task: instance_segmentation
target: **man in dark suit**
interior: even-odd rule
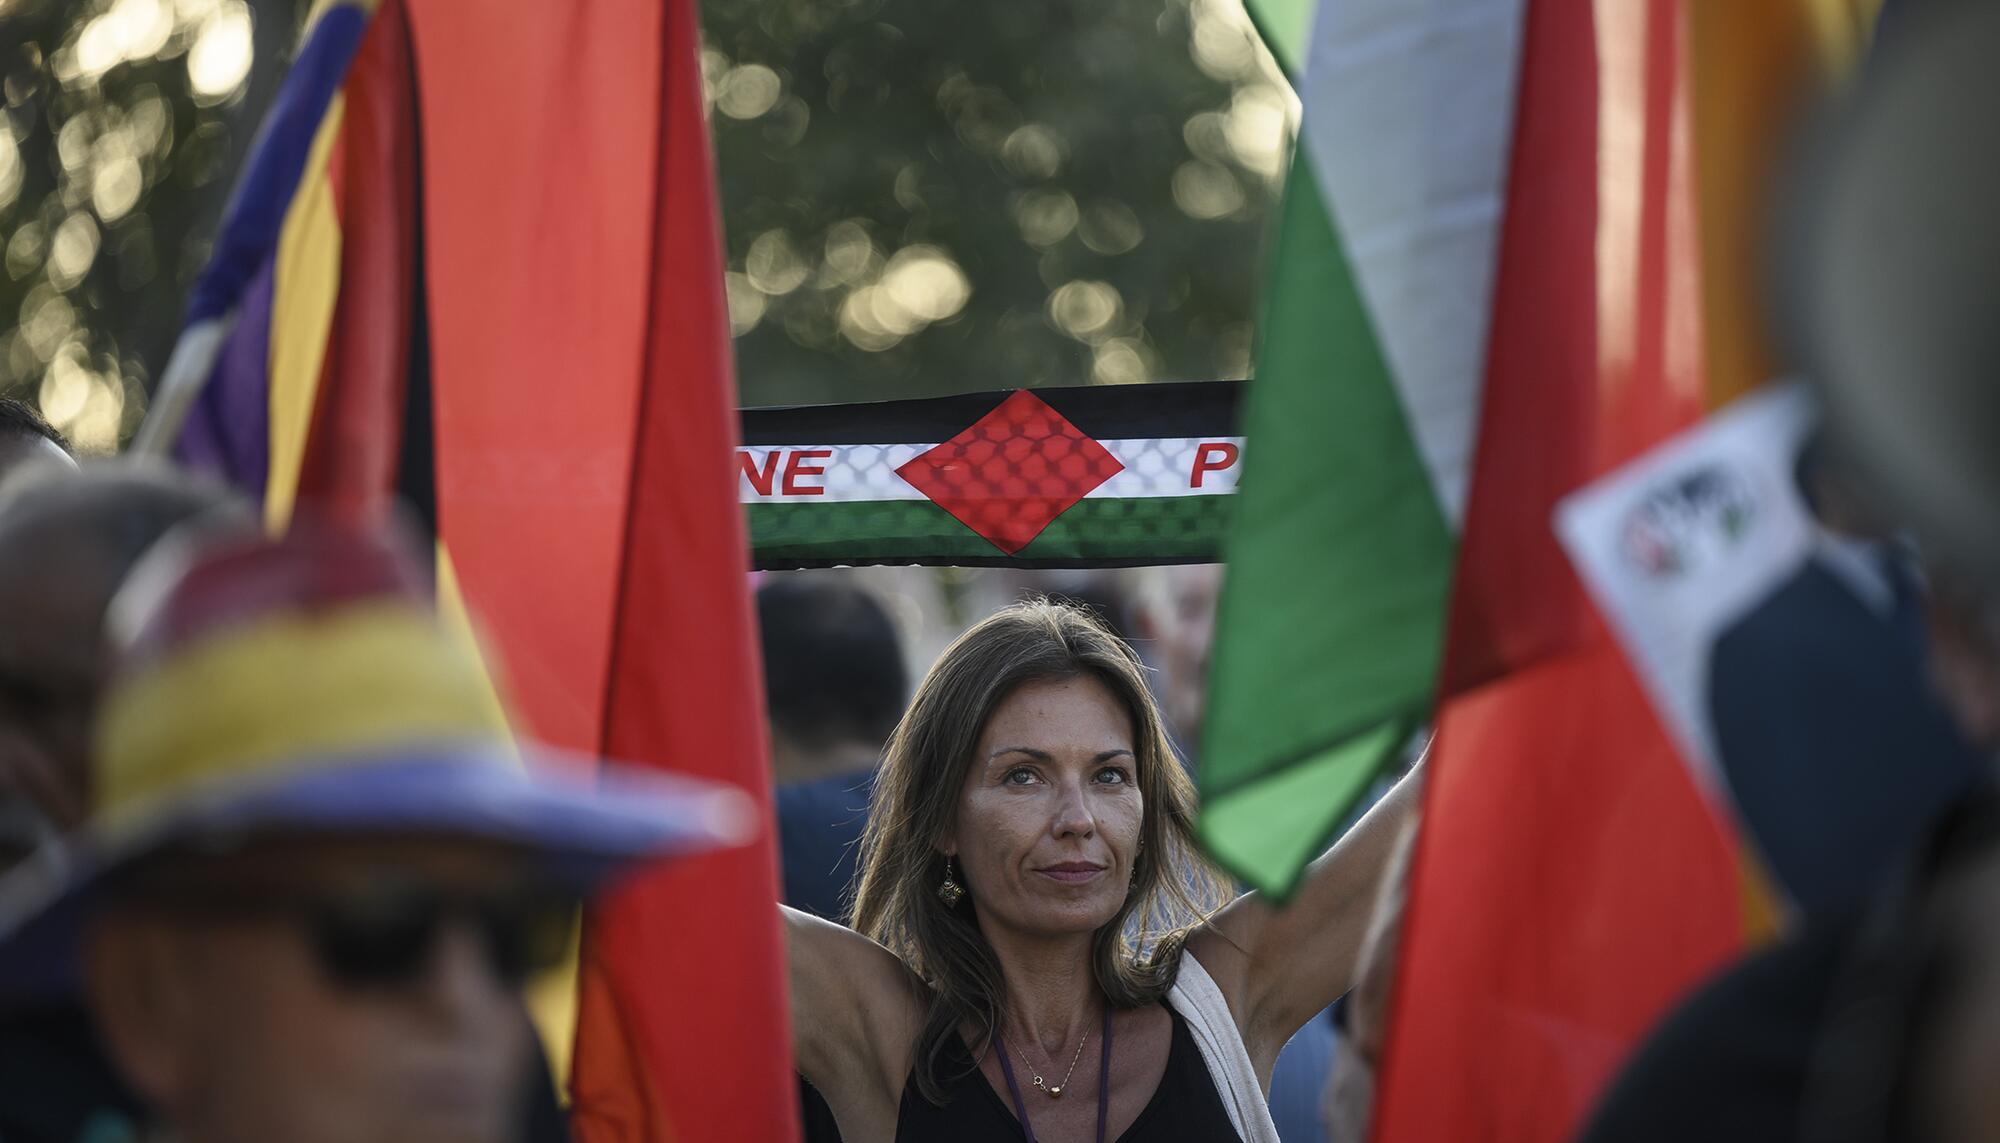
[[[1816,522],[1813,551],[1802,568],[1726,630],[1712,652],[1708,700],[1720,760],[1746,825],[1776,878],[1808,914],[1850,903],[1864,895],[1979,772],[1977,757],[1963,742],[1927,677],[1921,591],[1908,558],[1817,439],[1802,450],[1796,469],[1798,488]]]

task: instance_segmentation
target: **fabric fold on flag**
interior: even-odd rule
[[[602,753],[740,785],[755,794],[763,821],[770,821],[772,795],[758,649],[750,600],[744,519],[734,493],[736,398],[723,275],[720,217],[702,93],[695,0],[669,0],[657,14],[654,81],[658,118],[650,158],[652,194],[642,347],[619,558],[612,596],[608,670],[602,709]],[[590,912],[584,987],[608,986],[617,1008],[585,1007],[577,1031],[572,1123],[580,1140],[796,1139],[799,1120],[779,913],[779,876],[775,846],[761,844],[658,867]],[[603,1099],[613,1087],[638,1083],[643,1091],[621,1102],[647,1116],[634,1122]],[[598,34],[617,34],[618,25],[598,24]]]

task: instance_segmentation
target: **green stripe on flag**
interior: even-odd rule
[[[1012,558],[929,500],[757,503],[747,507],[755,565],[762,568],[821,564],[906,563],[1018,563],[1059,562],[1092,565],[1210,561],[1217,559],[1236,497],[1232,495],[1085,499],[1071,507]]]
[[[1286,75],[1296,85],[1302,73],[1314,14],[1315,0],[1245,0],[1245,8],[1263,41]]]
[[[1203,808],[1203,837],[1213,857],[1231,870],[1300,869],[1322,853],[1325,840],[1352,814],[1354,801],[1329,799],[1327,791],[1345,786],[1355,774],[1374,774],[1383,758],[1393,756],[1415,730],[1415,721],[1385,723],[1356,738],[1297,760],[1267,778]]]
[[[1427,709],[1435,679],[1454,544],[1308,155],[1302,147],[1295,157],[1283,208],[1256,379],[1246,399],[1244,464],[1219,619],[1199,771],[1204,807],[1199,829],[1207,849],[1239,879],[1282,899]]]

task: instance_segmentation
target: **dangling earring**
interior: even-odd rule
[[[937,888],[937,896],[947,909],[952,908],[963,898],[965,891],[953,878],[952,858],[947,855],[944,881]]]

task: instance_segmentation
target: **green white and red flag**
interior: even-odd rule
[[[1515,77],[1518,2],[1452,4],[1346,3],[1321,6],[1306,67],[1302,131],[1286,194],[1243,431],[1250,442],[1232,530],[1198,771],[1203,798],[1200,833],[1209,851],[1242,880],[1271,895],[1284,896],[1387,764],[1398,759],[1431,710],[1482,372]]]

